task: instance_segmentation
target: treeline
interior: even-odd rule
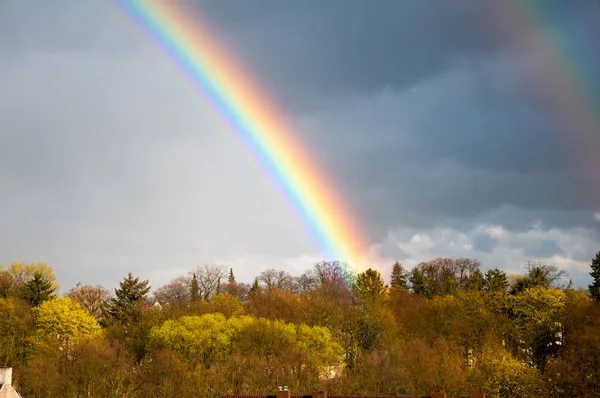
[[[591,262],[592,286],[575,290],[556,266],[535,262],[526,263],[523,275],[511,276],[496,268],[483,272],[478,260],[438,258],[407,270],[396,262],[386,284],[380,272],[370,269],[356,274],[343,262],[321,262],[298,277],[273,268],[261,272],[251,284],[237,283],[234,270],[219,266],[201,266],[152,291],[148,282],[128,273],[113,292],[99,286],[78,284],[60,297],[52,268],[44,263],[27,264],[15,263],[0,271],[0,365],[14,367],[13,383],[25,397],[214,397],[230,394],[267,394],[284,385],[300,394],[322,389],[337,395],[423,395],[442,390],[453,396],[465,396],[482,391],[492,397],[600,397],[600,251]]]

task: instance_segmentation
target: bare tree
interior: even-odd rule
[[[458,288],[460,290],[468,290],[469,281],[476,273],[476,272],[480,270],[481,264],[479,260],[470,258],[459,258],[454,260],[455,270]]]
[[[111,295],[109,290],[99,285],[95,286],[87,285],[82,285],[79,281],[74,288],[70,289],[66,295],[79,303],[82,307],[86,309],[94,316],[98,319],[102,319],[109,302]]]
[[[293,279],[291,275],[285,271],[278,270],[272,269],[267,269],[262,271],[258,277],[259,281],[263,282],[267,291],[272,290],[292,290],[292,285]]]
[[[158,288],[153,294],[153,301],[157,301],[161,304],[166,304],[177,305],[191,300],[191,279],[187,276],[181,276],[176,278],[175,278],[169,283]]]
[[[324,261],[316,264],[314,270],[318,284],[318,288],[322,293],[343,299],[352,296],[352,286],[354,285],[355,275],[350,269],[348,263],[337,261]]]
[[[195,272],[198,283],[199,291],[199,296],[205,300],[209,300],[214,295],[218,293],[221,286],[222,282],[226,277],[228,270],[228,268],[222,265],[206,265],[202,266],[199,266],[193,271],[189,273],[190,280]]]
[[[310,269],[298,277],[294,277],[292,283],[292,289],[295,293],[308,292],[313,290],[317,288],[319,284],[318,278],[314,270]]]

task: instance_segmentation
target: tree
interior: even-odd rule
[[[298,277],[294,278],[294,285],[296,286],[295,291],[304,293],[312,291],[316,289],[319,284],[316,273],[313,269],[308,270]]]
[[[190,299],[193,301],[197,301],[199,298],[199,288],[198,281],[196,275],[196,273],[193,273],[192,282],[191,280]]]
[[[424,297],[429,298],[432,296],[432,291],[428,284],[423,272],[420,268],[416,267],[411,270],[410,278],[409,278],[413,292]]]
[[[358,297],[372,301],[378,301],[383,298],[387,288],[379,272],[370,268],[365,271],[357,275],[356,282],[354,286],[354,292]]]
[[[88,339],[100,336],[101,329],[96,319],[77,302],[69,297],[61,297],[43,302],[39,307],[34,309],[35,324],[37,328],[35,338],[38,343],[46,343],[56,338],[61,346],[78,343]]]
[[[454,273],[458,290],[466,291],[471,290],[480,290],[483,282],[483,276],[481,273],[480,268],[481,264],[479,260],[470,258],[458,258],[453,261],[453,266],[452,266]]]
[[[391,276],[390,287],[393,293],[404,291],[408,291],[408,276],[405,269],[403,267],[399,262],[395,262],[393,266]]]
[[[262,291],[262,289],[260,286],[258,277],[256,277],[253,282],[250,288],[250,290],[249,292],[254,294]]]
[[[592,260],[591,265],[591,270],[590,275],[593,279],[593,283],[589,285],[589,290],[592,297],[596,302],[600,302],[600,250]]]
[[[226,317],[222,314],[216,313],[199,316],[184,316],[177,320],[168,320],[159,327],[153,327],[150,333],[150,345],[154,348],[167,347],[178,353],[192,363],[199,363],[209,367],[216,362],[224,359],[227,353],[227,349],[230,344],[230,330]]]
[[[17,290],[14,282],[14,278],[12,276],[8,271],[1,268],[0,265],[0,298],[17,297],[21,295]]]
[[[24,299],[29,302],[32,306],[36,307],[40,305],[45,301],[54,298],[56,289],[51,281],[40,271],[35,271],[32,277],[25,284],[23,294]]]
[[[530,261],[525,265],[526,276],[518,279],[511,288],[510,292],[513,296],[531,288],[538,286],[548,288],[556,283],[566,275],[565,271],[560,269],[556,266],[537,261]]]
[[[205,265],[197,268],[193,273],[195,273],[198,283],[199,293],[199,297],[205,300],[209,300],[213,295],[217,294],[220,287],[221,281],[225,276],[226,268],[221,265]]]
[[[31,334],[35,331],[33,320],[29,305],[23,301],[14,297],[0,298],[0,366],[15,364],[20,364],[25,360],[30,349],[28,342]]]
[[[137,320],[139,316],[139,307],[145,300],[150,289],[148,280],[140,281],[138,276],[134,278],[130,271],[125,279],[119,283],[119,288],[114,290],[116,297],[112,299],[109,313],[113,319],[124,321],[125,320]]]
[[[181,276],[174,279],[169,283],[158,288],[153,294],[154,300],[159,302],[161,304],[180,305],[191,300],[191,290],[190,281],[186,276]]]
[[[480,270],[476,269],[468,276],[464,280],[462,284],[462,290],[467,291],[479,291],[483,289],[484,283],[484,276]]]
[[[522,277],[518,279],[517,279],[510,289],[510,294],[512,295],[516,295],[525,291],[526,290],[531,288],[535,286],[532,281],[529,277]]]
[[[110,292],[102,286],[98,286],[84,285],[78,282],[75,287],[69,290],[67,296],[77,302],[92,315],[99,320],[103,318],[110,300]]]
[[[508,281],[506,273],[497,268],[486,271],[484,278],[484,290],[489,291],[496,291],[505,292],[508,287]]]
[[[339,300],[349,300],[352,295],[352,289],[355,280],[355,276],[346,262],[336,261],[324,261],[316,264],[314,268],[314,272],[317,283],[317,290],[322,294],[337,298]]]
[[[534,286],[511,298],[510,307],[510,313],[515,329],[510,336],[514,346],[514,352],[519,355],[525,360],[535,365],[543,372],[549,356],[552,356],[561,345],[560,337],[562,333],[562,326],[565,312],[566,296],[565,292],[556,288],[549,289],[542,286]]]
[[[554,285],[564,277],[566,276],[566,271],[559,269],[555,264],[547,264],[540,261],[528,261],[525,267],[528,277],[532,282],[533,286],[542,286],[547,287]]]
[[[11,296],[18,297],[22,297],[24,293],[25,285],[27,281],[31,280],[36,272],[40,273],[43,277],[43,279],[50,281],[54,291],[58,291],[60,287],[56,281],[55,275],[51,266],[43,262],[26,264],[22,262],[13,262],[7,269],[3,269],[0,265],[0,297],[6,297]]]
[[[292,278],[290,274],[284,271],[280,270],[270,269],[266,269],[260,273],[258,277],[259,281],[263,282],[265,286],[265,290],[270,291],[277,289],[280,290],[286,289],[287,290],[291,290],[292,284]]]
[[[237,283],[234,275],[232,267],[231,269],[230,267],[228,279],[228,283],[233,284]]]

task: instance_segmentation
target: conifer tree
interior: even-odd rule
[[[149,282],[148,280],[140,281],[138,277],[133,277],[131,271],[125,279],[119,283],[120,287],[114,291],[117,298],[112,298],[111,306],[108,313],[115,319],[121,320],[130,319],[137,319],[139,312],[139,307],[145,300],[150,289]]]
[[[497,268],[495,268],[486,271],[484,278],[484,290],[489,291],[496,291],[505,292],[509,285],[507,276],[505,272]]]
[[[31,278],[26,283],[24,287],[23,298],[33,306],[36,307],[40,306],[43,302],[56,297],[55,292],[55,288],[50,280],[44,276],[42,272],[36,271]]]
[[[600,302],[600,250],[592,260],[591,265],[591,270],[590,274],[593,279],[592,285],[589,285],[589,290],[592,297],[595,301]]]
[[[370,268],[365,271],[357,275],[356,282],[353,287],[355,293],[358,297],[372,301],[378,301],[382,299],[387,291],[387,287],[384,282],[379,272]]]
[[[236,282],[236,281],[232,268],[230,268],[228,279],[228,283],[231,284],[235,284]]]
[[[403,266],[397,261],[393,266],[391,274],[391,280],[390,285],[392,293],[400,291],[408,291],[408,276]]]
[[[257,293],[261,291],[262,290],[260,286],[258,277],[256,277],[253,282],[250,289],[250,293]]]
[[[426,278],[423,272],[417,267],[416,267],[411,271],[410,280],[413,292],[427,298],[431,298],[433,294],[432,295],[432,290],[428,283]]]
[[[199,288],[198,281],[195,273],[194,272],[191,284],[191,292],[190,296],[192,301],[197,301],[199,298]]]

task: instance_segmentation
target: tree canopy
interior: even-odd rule
[[[479,260],[464,258],[436,258],[406,269],[398,262],[390,264],[386,276],[371,268],[357,273],[343,261],[322,261],[299,275],[271,268],[262,269],[247,284],[234,277],[233,269],[216,266],[197,267],[151,291],[149,282],[128,272],[114,291],[80,283],[59,297],[41,267],[26,277],[21,265],[0,272],[0,364],[15,366],[15,383],[24,396],[215,396],[237,394],[272,394],[277,385],[286,385],[299,395],[326,389],[331,395],[424,396],[443,389],[450,396],[467,396],[477,391],[495,398],[520,398],[577,396],[596,397],[600,388],[600,304],[594,296],[595,278],[588,291],[561,284],[563,272],[553,265],[536,262],[525,263],[522,275],[508,275],[499,268],[483,269]],[[597,275],[599,254],[591,263],[591,277]],[[47,295],[25,294],[31,280],[31,291],[52,292]]]

